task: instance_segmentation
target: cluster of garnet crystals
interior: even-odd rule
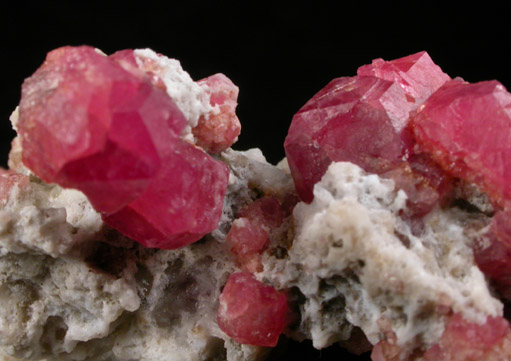
[[[218,227],[229,177],[228,167],[211,156],[230,146],[240,131],[234,123],[237,91],[226,77],[217,75],[198,82],[209,86],[212,105],[220,105],[220,114],[203,117],[193,131],[197,142],[193,144],[183,136],[189,122],[167,92],[160,78],[136,61],[133,51],[127,50],[106,56],[89,47],[66,47],[50,52],[44,64],[24,83],[17,127],[22,143],[24,164],[45,181],[82,191],[107,224],[148,247],[169,249],[181,247],[196,241]],[[467,182],[476,186],[489,197],[495,213],[486,238],[490,244],[474,247],[475,261],[505,297],[511,298],[511,96],[497,80],[471,84],[458,78],[452,79],[435,65],[427,53],[422,52],[392,61],[377,60],[358,69],[356,76],[334,79],[301,108],[293,119],[284,146],[298,195],[306,203],[313,201],[313,188],[332,162],[349,161],[369,172],[391,180],[407,194],[407,212],[401,216],[419,233],[422,217],[448,200],[456,182]],[[289,212],[276,198],[263,197],[240,211],[226,239],[242,272],[230,275],[220,298],[218,321],[220,328],[238,342],[273,347],[286,326],[287,301],[285,294],[256,280],[253,275],[262,269],[261,255],[268,246],[271,229],[279,227]],[[498,344],[510,339],[509,323],[502,318],[489,318],[484,325],[469,324],[457,315],[452,315],[441,341],[425,353],[426,360],[463,360],[458,346],[484,360]],[[373,351],[373,360],[390,360],[396,346],[383,340]],[[3,171],[0,177],[0,198],[17,175]]]

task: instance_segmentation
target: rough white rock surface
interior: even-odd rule
[[[467,242],[477,234],[467,234],[467,215],[454,210],[448,211],[435,210],[426,220],[424,233],[419,237],[414,236],[407,225],[397,215],[405,206],[406,195],[403,191],[395,192],[393,181],[381,179],[376,175],[369,175],[352,163],[333,163],[314,189],[314,200],[311,204],[299,203],[294,210],[295,238],[285,260],[265,258],[265,269],[258,277],[284,289],[298,288],[304,299],[300,305],[301,323],[297,333],[312,340],[315,347],[322,348],[350,336],[351,324],[360,327],[372,344],[377,343],[389,328],[396,334],[399,345],[411,352],[418,345],[430,345],[438,341],[444,327],[444,316],[441,306],[449,307],[475,322],[483,322],[487,316],[502,315],[502,304],[491,296],[483,275],[473,263],[473,254]]]
[[[204,239],[184,249],[167,251],[146,249],[105,226],[82,193],[43,183],[32,175],[27,187],[12,187],[9,198],[0,213],[4,221],[0,234],[0,355],[7,361],[11,356],[28,360],[66,360],[163,361],[237,360],[257,361],[266,355],[267,349],[237,344],[220,330],[216,321],[219,294],[229,274],[239,270],[224,240],[237,210],[264,193],[278,191],[265,180],[276,180],[290,192],[292,183],[288,174],[266,162],[260,151],[237,152],[230,150],[221,156],[231,169],[231,180],[226,198],[221,227]],[[18,158],[20,149],[13,147],[10,162],[20,173],[25,170]]]
[[[137,49],[133,51],[140,69],[147,71],[152,72],[162,80],[165,85],[168,94],[188,120],[189,124],[183,135],[185,138],[189,138],[193,140],[191,129],[197,126],[199,118],[204,115],[206,118],[211,114],[219,113],[219,106],[210,106],[210,96],[209,87],[205,84],[201,85],[195,82],[185,70],[183,70],[179,61],[157,53],[150,49]]]

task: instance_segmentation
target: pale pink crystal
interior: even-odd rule
[[[269,235],[272,230],[278,227],[282,224],[284,217],[284,211],[281,207],[280,203],[277,199],[269,197],[263,197],[245,206],[238,214],[239,218],[235,220],[227,236],[227,241],[240,266],[246,271],[253,273],[258,271],[262,271],[261,254],[268,246],[270,241]]]
[[[192,129],[193,134],[196,138],[197,144],[209,152],[216,154],[228,148],[236,142],[241,130],[241,124],[235,112],[239,90],[228,77],[222,74],[216,74],[198,81],[199,84],[207,87],[210,98],[210,104],[216,108],[216,110],[206,115],[200,116],[197,126]]]
[[[287,299],[285,295],[272,287],[259,282],[250,273],[235,273],[230,275],[220,297],[217,321],[221,330],[238,343],[269,347],[275,347],[279,338],[286,325]]]
[[[6,170],[0,167],[0,206],[3,206],[8,201],[12,188],[15,186],[22,188],[26,187],[28,185],[29,179],[27,176],[18,173],[12,170]]]
[[[234,221],[232,226],[227,235],[227,241],[232,253],[236,256],[236,260],[243,270],[253,273],[262,271],[261,254],[269,245],[269,238],[268,231],[263,228],[257,220],[251,220],[247,218],[239,218]]]

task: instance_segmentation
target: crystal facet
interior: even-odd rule
[[[361,66],[357,71],[357,76],[373,76],[394,82],[400,85],[406,91],[408,101],[418,104],[421,104],[435,91],[443,84],[451,78],[442,71],[440,67],[436,65],[425,51],[424,51],[391,61],[385,61],[381,58],[373,60],[372,64]]]

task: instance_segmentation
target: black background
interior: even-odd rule
[[[122,3],[86,1],[66,2],[34,1],[2,2],[0,15],[2,21],[0,62],[2,66],[0,114],[0,165],[5,166],[10,141],[14,135],[7,118],[18,102],[21,82],[38,68],[48,51],[59,46],[89,44],[110,53],[120,49],[149,47],[168,56],[181,60],[182,66],[195,80],[222,71],[240,87],[238,114],[244,128],[235,149],[261,148],[269,161],[275,163],[284,156],[282,145],[293,114],[311,97],[334,77],[354,75],[358,66],[368,63],[374,58],[380,57],[389,60],[426,49],[437,64],[452,77],[459,76],[471,82],[498,78],[506,87],[511,88],[510,55],[511,45],[508,7],[490,2],[464,3],[420,1],[369,1],[347,2],[295,1],[289,5],[282,2],[224,1],[181,1]],[[289,359],[330,360],[350,360],[331,350],[315,352],[293,344],[289,350]]]

